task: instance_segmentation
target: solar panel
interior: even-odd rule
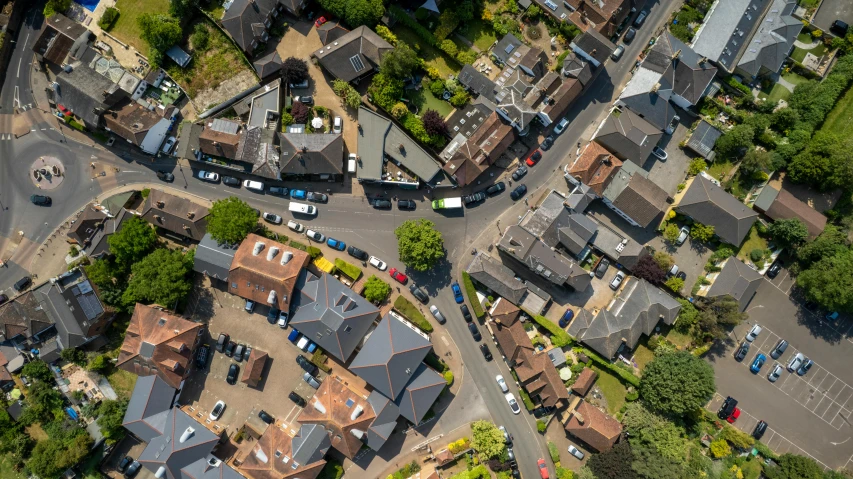
[[[86,294],[77,297],[78,302],[84,313],[87,319],[91,320],[97,318],[104,311],[100,303],[94,294]]]
[[[552,10],[555,12],[558,6],[553,2],[549,0],[546,0],[545,3],[546,6]]]
[[[353,67],[357,72],[363,70],[365,67],[361,59],[358,55],[355,55],[350,58],[350,61]]]

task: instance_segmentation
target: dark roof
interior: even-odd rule
[[[508,63],[516,51],[518,49],[524,45],[524,43],[512,34],[510,33],[504,35],[493,48],[491,53],[500,60],[501,63]]]
[[[797,198],[785,189],[777,190],[768,184],[760,193],[753,206],[757,210],[762,211],[770,218],[774,220],[790,219],[795,218],[800,220],[808,228],[809,238],[813,238],[822,233],[826,226],[827,218],[822,214]]]
[[[617,442],[622,431],[622,426],[618,421],[585,401],[581,401],[565,426],[565,430],[588,445],[597,452],[604,452],[610,449]]]
[[[595,235],[598,229],[598,224],[591,218],[583,214],[577,213],[572,213],[569,217],[568,225],[557,229],[559,242],[570,252],[577,257],[592,239]]]
[[[266,30],[264,24],[268,19],[270,14],[277,5],[276,0],[235,0],[221,18],[221,24],[238,45],[244,51],[251,53],[252,49],[252,42],[260,37]]]
[[[97,126],[104,111],[127,95],[117,84],[105,76],[100,74],[87,65],[78,62],[68,70],[63,69],[56,76],[56,82],[58,86],[55,90],[55,98],[57,103],[72,111],[74,115],[82,119],[88,126],[93,127]]]
[[[22,415],[24,411],[24,406],[23,401],[19,400],[11,403],[6,409],[7,413],[10,415],[13,420],[17,421]]]
[[[245,131],[238,146],[237,155],[237,160],[248,163],[252,165],[252,174],[266,178],[277,180],[281,180],[280,165],[280,154],[274,143],[276,134],[274,130],[264,128],[257,126],[250,126]]]
[[[758,31],[753,34],[748,48],[744,51],[737,65],[739,69],[753,76],[757,76],[762,72],[778,72],[787,57],[803,27],[803,23],[792,15],[798,3],[794,0],[773,0],[766,15],[758,26]]]
[[[650,225],[668,209],[668,194],[658,186],[647,178],[648,173],[632,162],[626,162],[617,173],[604,193],[604,197],[609,200],[613,206],[626,214],[643,227]]]
[[[707,14],[702,25],[694,37],[693,48],[697,53],[717,62],[726,70],[733,71],[743,49],[751,43],[751,37],[757,25],[761,23],[764,12],[772,0],[732,0],[724,2],[720,2],[712,9]]]
[[[620,97],[618,102],[625,105],[632,111],[659,130],[664,130],[676,115],[675,107],[668,101],[668,97],[665,97],[657,92],[646,92],[633,95]]]
[[[239,468],[241,473],[245,476],[252,479],[315,479],[326,464],[324,457],[331,445],[329,434],[322,426],[314,424],[307,424],[301,426],[296,435],[292,437],[280,427],[273,425],[267,428],[255,445],[251,448],[243,459]]]
[[[666,30],[658,39],[643,62],[642,67],[661,73],[659,80],[661,95],[676,94],[695,106],[701,98],[717,72],[717,68]]]
[[[389,438],[396,426],[398,418],[400,414],[398,406],[392,401],[377,391],[373,390],[370,394],[367,399],[373,410],[375,418],[367,430],[366,443],[372,450],[379,451]]]
[[[344,142],[341,134],[321,133],[279,133],[280,143],[281,173],[294,175],[311,174],[319,175],[323,174],[334,175],[339,175],[343,173],[343,156]]]
[[[35,335],[52,327],[55,323],[47,314],[39,296],[32,290],[16,297],[0,307],[0,341],[8,341],[18,336],[29,339]]]
[[[500,262],[487,254],[479,251],[466,270],[471,278],[500,296],[515,304],[519,304],[528,290],[525,284],[521,281],[515,278],[515,273]]]
[[[156,375],[138,377],[134,386],[122,424],[128,430],[143,441],[148,442],[164,433],[167,418],[177,390]]]
[[[72,20],[60,13],[55,13],[46,20],[38,37],[33,45],[33,51],[42,55],[45,59],[56,65],[62,65],[77,39],[84,35],[89,36],[90,34],[86,27]]]
[[[94,339],[97,334],[90,332],[105,315],[112,315],[112,310],[108,311],[100,300],[92,285],[81,269],[75,269],[59,276],[55,282],[48,282],[33,290],[56,325],[59,338],[63,348],[79,347]]]
[[[563,75],[568,77],[575,78],[584,86],[592,79],[593,72],[590,63],[570,49],[563,61],[562,70]]]
[[[175,156],[182,159],[196,159],[196,153],[200,146],[200,142],[199,138],[203,130],[203,125],[188,122],[184,122],[181,127],[181,131],[177,147],[175,152]]]
[[[705,120],[701,120],[687,142],[685,146],[689,148],[708,160],[713,160],[715,156],[713,149],[717,140],[722,136],[722,132],[713,126]]]
[[[594,139],[622,160],[629,160],[641,166],[651,153],[654,147],[663,135],[662,131],[629,109],[614,109],[601,126]]]
[[[342,26],[339,21],[332,20],[325,23],[316,29],[321,41],[324,46],[339,39],[344,35],[350,31]]]
[[[419,424],[447,385],[445,379],[437,372],[422,362],[414,372],[410,381],[395,402],[398,407],[401,415],[415,425]]]
[[[77,218],[73,225],[69,229],[67,233],[68,237],[73,240],[79,245],[87,245],[100,229],[103,223],[107,220],[107,216],[102,210],[94,208],[94,204],[89,204],[84,209],[82,213]]]
[[[259,58],[252,63],[259,77],[262,81],[271,76],[279,73],[282,65],[282,60],[277,51],[272,52]]]
[[[151,472],[156,472],[161,466],[166,468],[167,473],[164,477],[179,479],[189,478],[180,472],[200,459],[205,459],[219,440],[219,436],[204,426],[198,423],[195,419],[179,408],[171,408],[166,418],[163,435],[151,439],[137,460]]]
[[[496,87],[494,82],[467,63],[463,67],[458,76],[458,81],[469,90],[476,95],[480,95],[492,101],[495,101]]]
[[[758,215],[739,200],[703,176],[698,174],[693,180],[682,197],[676,209],[680,212],[703,224],[714,227],[716,235],[726,242],[736,246],[741,244],[755,221]]]
[[[571,43],[572,50],[579,55],[584,56],[589,60],[603,64],[617,47],[606,38],[596,31],[590,28],[586,32],[582,33],[574,38]]]
[[[526,265],[532,271],[553,283],[559,285],[566,284],[578,291],[585,291],[591,282],[590,275],[577,262],[565,257],[549,247],[520,226],[513,225],[506,229],[498,245],[500,249]]]
[[[237,245],[231,245],[220,243],[212,238],[209,233],[206,233],[200,242],[195,252],[193,268],[194,271],[216,279],[227,280],[234,256],[237,250]]]
[[[725,262],[721,270],[712,283],[706,294],[707,297],[716,297],[729,295],[739,302],[741,312],[744,311],[760,285],[762,280],[762,275],[757,271],[751,268],[735,257],[730,257]]]
[[[160,115],[142,106],[138,103],[127,98],[113,106],[104,112],[103,118],[106,126],[114,133],[138,146],[142,146],[143,141],[146,137],[150,129],[163,119]]]
[[[181,197],[156,189],[151,189],[142,209],[142,218],[152,224],[182,236],[198,241],[206,234],[208,208]]]
[[[84,248],[88,255],[93,258],[98,258],[109,254],[110,250],[108,240],[109,236],[121,230],[125,222],[136,215],[134,215],[123,208],[121,208],[115,216],[106,220],[92,239],[88,247]]]
[[[336,78],[346,81],[352,81],[369,73],[379,66],[382,55],[395,48],[366,26],[362,26],[341,36],[333,43],[337,45],[326,45],[312,54],[318,59],[320,64]]]

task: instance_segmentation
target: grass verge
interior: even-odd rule
[[[486,315],[478,299],[475,288],[469,274],[463,270],[462,275],[463,285],[469,301],[475,314],[480,320]]]
[[[346,275],[353,280],[358,280],[362,273],[362,270],[358,267],[341,259],[337,258],[334,261],[335,267]]]
[[[421,313],[415,305],[411,303],[408,299],[401,295],[398,295],[394,302],[394,308],[407,319],[425,332],[430,333],[433,331],[433,327]]]

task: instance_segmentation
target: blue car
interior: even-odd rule
[[[758,373],[765,362],[767,357],[763,354],[758,354],[754,361],[753,362],[750,368],[751,372],[756,373]]]
[[[561,328],[565,328],[573,318],[574,314],[573,310],[569,309],[567,309],[567,310],[564,314],[559,321],[559,325]]]
[[[291,190],[290,191],[290,195],[292,199],[306,199],[308,193],[304,190],[293,189]]]
[[[457,304],[460,304],[464,302],[464,298],[459,285],[458,282],[454,282],[451,286],[454,296],[455,300]]]
[[[294,329],[291,332],[288,336],[288,340],[295,344],[301,335],[298,331]]]
[[[339,251],[344,251],[346,248],[346,244],[343,242],[330,237],[327,240],[327,245],[330,247]]]

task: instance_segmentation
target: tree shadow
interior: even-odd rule
[[[447,256],[447,251],[445,251],[445,256],[440,260],[429,270],[425,272],[418,272],[407,268],[407,273],[415,282],[418,286],[424,288],[430,297],[435,297],[441,289],[448,287],[451,282],[451,272],[452,266]]]

